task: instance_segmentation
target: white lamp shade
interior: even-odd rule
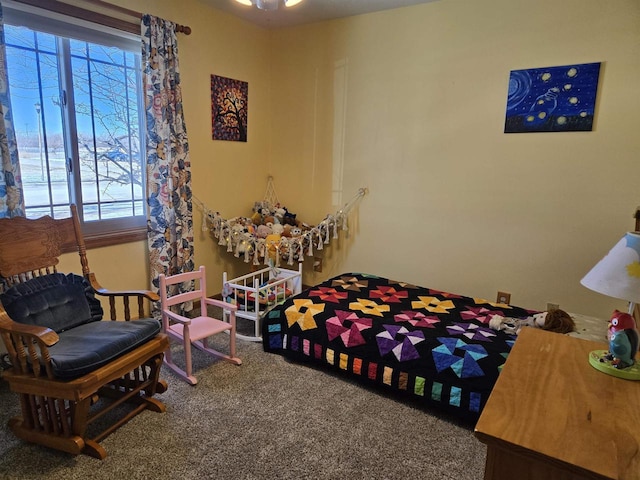
[[[581,281],[582,285],[596,292],[635,303],[640,305],[640,233],[629,232],[617,243],[605,257],[593,267]]]

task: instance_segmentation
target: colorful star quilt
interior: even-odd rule
[[[465,420],[476,421],[482,410],[517,337],[488,328],[488,321],[494,314],[524,319],[536,312],[518,307],[450,293],[367,274],[345,273],[306,290],[270,310],[262,321],[264,349],[291,359],[325,366],[366,384],[372,384],[402,398],[417,399],[426,406],[440,408]]]

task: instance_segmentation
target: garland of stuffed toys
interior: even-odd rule
[[[267,189],[264,199],[254,203],[252,217],[234,217],[226,220],[219,212],[210,210],[194,196],[194,202],[203,212],[202,230],[211,232],[220,246],[226,247],[226,251],[238,258],[242,257],[246,263],[252,262],[256,266],[261,264],[278,266],[281,259],[289,265],[303,261],[305,255],[314,256],[314,248],[321,251],[324,245],[330,244],[330,238],[337,239],[339,230],[348,231],[348,214],[363,196],[368,192],[368,188],[360,188],[355,196],[346,203],[343,208],[327,216],[315,226],[300,221],[279,202],[273,186],[272,177],[269,177]]]

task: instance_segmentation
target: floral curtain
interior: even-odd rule
[[[0,182],[0,218],[5,218],[17,216],[25,216],[25,210],[18,153],[11,111],[8,76],[7,71],[6,51],[2,7],[0,4],[0,153],[1,157]]]
[[[143,15],[141,22],[143,73],[147,132],[146,157],[147,161],[148,235],[152,287],[158,292],[158,274],[172,275],[193,270],[193,231],[191,173],[186,128],[183,115],[178,57],[178,46],[173,23],[150,15]]]

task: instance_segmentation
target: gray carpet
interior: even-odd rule
[[[0,479],[140,479],[155,478],[182,479],[445,479],[482,479],[486,449],[473,435],[471,428],[413,405],[390,398],[380,391],[353,383],[338,375],[290,362],[279,356],[263,352],[261,344],[238,340],[239,353],[244,363],[240,367],[209,359],[198,351],[193,355],[199,384],[193,388],[163,368],[162,377],[169,383],[169,390],[158,397],[167,405],[167,413],[161,414],[145,411],[103,441],[109,457],[101,461],[82,455],[76,457],[23,442],[15,438],[6,425],[8,418],[19,413],[17,397],[9,391],[6,382],[0,382]]]

